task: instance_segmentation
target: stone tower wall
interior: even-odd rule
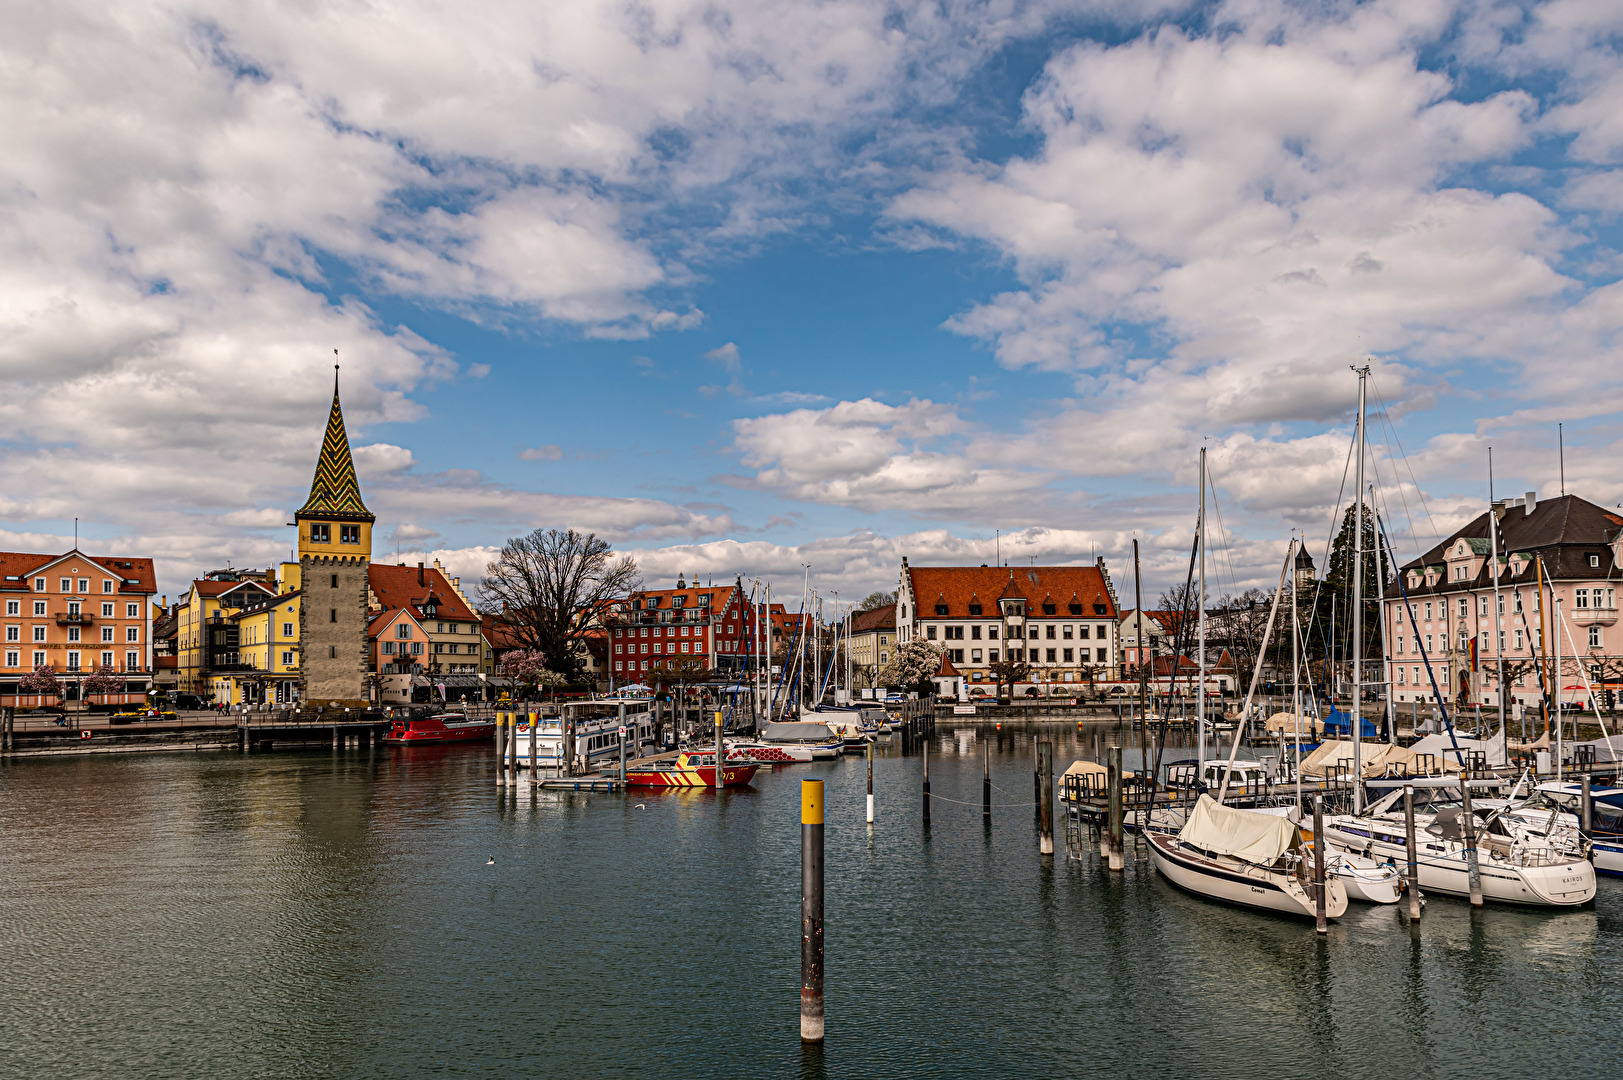
[[[304,555],[300,560],[302,592],[299,612],[302,655],[300,685],[302,702],[307,706],[364,707],[369,704],[365,679],[369,668],[368,615],[368,560],[360,557],[331,557]]]

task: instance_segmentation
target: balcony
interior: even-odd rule
[[[87,627],[92,625],[92,617],[86,613],[62,612],[55,615],[55,621],[58,626],[74,626]]]
[[[1572,608],[1565,611],[1575,624],[1582,627],[1597,625],[1607,626],[1617,622],[1617,607],[1613,607],[1600,607]]]

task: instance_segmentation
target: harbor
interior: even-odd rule
[[[875,824],[865,823],[866,761],[857,755],[761,771],[747,788],[580,793],[493,784],[492,745],[346,746],[291,751],[22,761],[7,765],[0,852],[9,870],[0,891],[14,948],[4,974],[10,1066],[20,1075],[224,1077],[482,1075],[914,1076],[1092,1075],[1103,1069],[1224,1076],[1321,1075],[1604,1075],[1610,1068],[1623,890],[1605,879],[1592,905],[1562,912],[1434,898],[1413,927],[1399,905],[1355,905],[1321,937],[1303,922],[1212,903],[1170,886],[1131,843],[1121,872],[1110,872],[1095,850],[1041,859],[1032,805],[1033,739],[1051,741],[1062,765],[1130,733],[1107,724],[1002,732],[942,725],[929,741],[932,821],[921,823],[922,756],[882,739],[874,759]],[[800,788],[807,777],[826,781],[826,1043],[802,1045],[796,1033]],[[992,817],[982,817],[983,769],[993,785]]]

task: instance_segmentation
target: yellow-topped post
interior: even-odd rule
[[[804,1042],[822,1042],[824,1038],[824,936],[823,914],[825,797],[823,780],[806,778],[802,783],[802,954],[801,1037]]]

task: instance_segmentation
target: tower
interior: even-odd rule
[[[1297,590],[1303,594],[1310,595],[1316,583],[1316,566],[1304,543],[1299,549],[1294,561],[1294,583]]]
[[[367,630],[368,602],[368,574],[374,517],[361,498],[343,418],[335,363],[334,396],[308,499],[295,515],[299,564],[300,696],[305,706],[364,707],[369,703],[366,680],[369,658]]]

